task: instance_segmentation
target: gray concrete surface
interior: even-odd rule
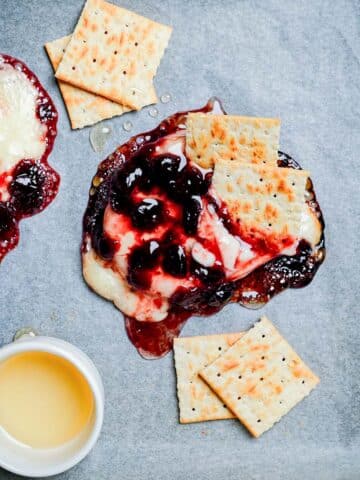
[[[235,305],[229,306],[215,317],[190,320],[182,333],[190,335],[247,329],[263,312],[267,314],[321,378],[319,387],[274,428],[258,440],[253,440],[236,420],[179,426],[172,355],[152,362],[141,359],[125,335],[122,317],[113,306],[92,293],[82,280],[79,253],[81,223],[91,179],[101,158],[90,149],[88,129],[72,132],[48,61],[42,46],[45,42],[70,33],[82,7],[82,0],[0,0],[0,51],[19,57],[37,74],[54,99],[60,115],[59,133],[50,161],[62,175],[62,185],[57,199],[45,212],[21,224],[21,240],[18,248],[7,256],[0,267],[0,344],[8,342],[17,328],[30,324],[42,332],[71,341],[86,351],[97,365],[103,377],[106,391],[106,411],[103,432],[93,452],[78,466],[57,478],[61,480],[155,479],[300,480],[358,480],[360,476],[359,318],[358,314],[359,278],[359,150],[360,6],[357,0],[246,0],[240,1],[122,0],[122,5],[158,21],[173,25],[173,36],[155,81],[158,94],[170,92],[174,100],[167,105],[159,104],[159,120],[172,112],[202,106],[212,94],[221,97],[228,113],[263,116],[279,116],[282,120],[281,147],[310,170],[326,221],[327,259],[309,288],[284,292],[259,312],[245,310]],[[128,115],[134,125],[134,133],[153,127],[159,122],[144,111]],[[116,133],[105,150],[109,153],[129,136],[122,128],[125,117],[109,121]],[[0,480],[16,477],[0,470]]]

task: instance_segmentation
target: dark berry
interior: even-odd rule
[[[167,186],[168,182],[177,178],[184,165],[182,165],[180,157],[176,155],[170,154],[164,154],[153,158],[154,162],[157,179],[160,185]]]
[[[107,260],[111,260],[113,257],[115,253],[115,249],[113,241],[105,235],[103,234],[95,239],[94,244],[95,251],[104,259]]]
[[[139,182],[139,186],[143,191],[148,192],[153,188],[156,183],[156,174],[153,162],[151,158],[153,150],[153,147],[149,147],[147,148],[143,148],[139,154],[135,157],[134,162],[142,171],[142,176]]]
[[[232,296],[235,289],[235,286],[232,284],[221,284],[209,298],[208,301],[208,305],[211,307],[220,307],[224,304],[231,299]]]
[[[163,218],[163,206],[162,202],[156,199],[152,198],[147,198],[142,201],[134,206],[132,210],[131,218],[133,225],[137,228],[145,230],[149,230],[160,224]]]
[[[46,173],[42,165],[31,160],[23,160],[16,168],[13,176],[14,178],[10,186],[10,192],[13,198],[13,203],[17,211],[27,215],[35,213],[42,205],[44,199],[43,192],[43,188],[46,178]]]
[[[202,202],[200,196],[193,196],[184,201],[183,208],[183,213],[182,220],[184,229],[187,234],[192,235],[196,233],[197,229],[199,216],[202,208]]]
[[[129,197],[130,194],[135,187],[141,180],[143,174],[143,170],[139,167],[131,168],[127,165],[123,165],[116,173],[113,178],[112,182],[110,200],[113,210],[119,213],[122,212],[128,212],[131,206],[131,203]]]
[[[5,238],[7,233],[12,230],[15,226],[16,222],[8,207],[7,207],[5,203],[1,202],[0,203],[0,239],[1,239]]]
[[[38,106],[38,111],[37,109],[38,116],[42,122],[47,122],[57,117],[57,114],[51,104],[45,101],[42,101]]]
[[[154,267],[157,263],[159,257],[160,251],[160,246],[158,242],[154,240],[151,240],[143,245],[134,249],[131,253],[129,259],[129,270],[139,270],[150,269]]]
[[[205,267],[193,260],[191,264],[191,270],[194,275],[200,279],[203,283],[208,284],[213,284],[218,282],[224,278],[224,273],[221,269],[212,267]]]
[[[136,288],[145,289],[149,288],[151,283],[151,274],[150,269],[156,266],[159,259],[160,251],[160,247],[157,241],[152,240],[144,244],[143,246],[135,248],[130,255],[129,259],[128,280],[129,283]]]
[[[163,267],[164,271],[174,276],[178,277],[182,277],[186,276],[187,270],[186,255],[183,247],[179,245],[172,245],[168,247],[164,253],[163,260]]]
[[[198,195],[204,195],[207,191],[209,187],[209,183],[208,182],[207,177],[204,177],[201,171],[195,167],[190,168],[188,167],[184,172],[182,182],[183,194],[187,196]]]

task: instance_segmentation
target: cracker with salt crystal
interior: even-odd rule
[[[74,129],[82,128],[96,123],[100,121],[114,117],[130,111],[129,108],[102,97],[85,91],[64,82],[58,80],[59,87],[70,119],[71,127]],[[71,38],[70,35],[45,44],[45,48],[55,72],[60,63],[66,48]]]
[[[156,102],[157,98],[153,86],[153,79],[168,43],[172,29],[169,27],[150,20],[130,11],[101,0],[87,0],[77,25],[56,72],[56,77],[60,80],[118,103],[137,110],[145,106]]]
[[[174,338],[174,355],[177,378],[177,390],[179,402],[180,419],[180,423],[188,423],[233,418],[234,416],[199,376],[198,372],[212,362],[220,355],[224,352],[241,337],[244,333],[232,333],[227,334]]]
[[[215,194],[219,196],[226,206],[233,221],[238,221],[243,232],[253,235],[259,231],[265,233],[275,234],[283,238],[290,236],[296,237],[300,236],[301,216],[305,199],[306,183],[310,173],[304,170],[245,164],[241,160],[230,162],[220,158],[215,165],[212,184]]]
[[[197,113],[191,113],[187,115],[186,126],[187,130],[186,137],[186,155],[194,162],[204,168],[213,168],[220,158],[228,161],[237,160],[253,164],[277,165],[280,129],[280,120],[275,118],[263,118]]]
[[[265,316],[221,356],[206,368],[202,370],[199,374],[253,435],[257,437],[269,429],[315,388],[319,381],[318,377],[310,370],[273,325]]]

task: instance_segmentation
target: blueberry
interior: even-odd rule
[[[198,196],[193,196],[184,202],[183,206],[183,210],[182,221],[185,232],[190,235],[194,235],[197,231],[198,221],[202,206],[201,198]]]
[[[172,180],[176,180],[182,168],[181,162],[181,158],[179,156],[171,154],[164,154],[153,158],[157,177],[158,183],[166,188],[168,182]]]
[[[139,184],[143,174],[143,170],[139,167],[131,168],[127,165],[123,165],[115,174],[112,180],[110,200],[113,210],[119,213],[122,212],[128,212],[131,206],[131,203],[129,197],[130,194],[137,184]]]
[[[129,256],[128,282],[134,287],[144,289],[149,288],[151,281],[151,268],[155,267],[159,259],[160,251],[160,244],[156,241],[152,240],[140,247],[136,247]]]
[[[140,270],[151,269],[156,265],[159,258],[160,252],[160,246],[158,242],[154,240],[151,240],[143,245],[134,249],[131,253],[129,259],[129,270]]]
[[[94,244],[95,251],[104,259],[106,260],[110,260],[113,258],[115,251],[113,241],[104,234],[95,239]]]
[[[10,186],[10,192],[13,198],[12,201],[16,209],[23,214],[29,215],[35,213],[42,205],[44,198],[43,186],[46,180],[46,173],[42,165],[31,160],[23,160],[16,168],[13,176],[14,178]]]
[[[204,177],[200,170],[194,167],[188,167],[184,173],[182,182],[183,194],[187,196],[199,195],[203,195],[208,191],[209,185],[207,177]]]
[[[163,258],[163,267],[164,271],[176,277],[182,277],[186,276],[187,270],[186,255],[184,250],[182,246],[174,244],[170,246],[165,250]]]
[[[162,220],[163,216],[163,206],[162,202],[156,199],[152,198],[146,198],[139,203],[135,205],[132,210],[131,217],[132,222],[135,227],[141,229],[145,230],[149,230],[160,224]]]
[[[235,288],[233,284],[223,284],[218,287],[212,294],[209,298],[207,304],[211,307],[220,307],[230,300],[233,294]]]

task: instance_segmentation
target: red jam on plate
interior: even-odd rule
[[[56,126],[58,117],[56,109],[50,97],[32,71],[22,62],[8,55],[0,54],[0,111],[3,124],[1,129],[2,133],[0,140],[0,262],[5,255],[16,246],[19,240],[19,231],[18,224],[21,219],[32,216],[46,208],[56,195],[59,187],[60,178],[57,172],[50,167],[47,160],[52,149],[57,132]],[[29,146],[32,136],[34,132],[33,141],[40,153],[33,158],[26,156],[21,158],[21,151],[31,151],[32,146]],[[35,126],[35,132],[29,131],[30,124]]]
[[[173,338],[178,336],[187,319],[194,315],[209,315],[217,312],[229,302],[237,302],[248,308],[259,308],[266,304],[274,295],[288,288],[300,288],[310,283],[325,256],[324,236],[314,248],[304,240],[299,241],[293,256],[279,255],[241,278],[230,281],[222,264],[218,247],[211,234],[207,236],[199,223],[200,214],[210,206],[228,231],[232,232],[234,227],[226,212],[212,197],[210,188],[212,171],[205,171],[191,164],[185,156],[184,141],[180,142],[181,149],[172,148],[184,134],[187,111],[173,115],[165,120],[154,130],[133,137],[100,164],[91,188],[88,206],[84,216],[82,253],[84,258],[91,249],[102,267],[120,275],[132,291],[151,295],[154,308],[161,307],[162,298],[155,286],[170,285],[169,295],[166,299],[168,307],[161,320],[141,315],[125,316],[126,330],[130,339],[143,357],[155,359],[166,354],[172,347]],[[190,238],[192,244],[197,241],[213,255],[211,266],[205,266],[188,253],[187,245]],[[307,186],[307,203],[324,228],[322,215],[310,180]],[[122,239],[131,231],[131,244],[126,255],[127,267],[121,272],[115,260],[121,257]],[[278,166],[301,169],[297,162],[285,153],[279,152]],[[212,98],[200,112],[224,113],[219,101]],[[264,253],[264,243],[254,239],[250,247],[260,255]],[[110,297],[97,288],[90,285],[103,296]]]

